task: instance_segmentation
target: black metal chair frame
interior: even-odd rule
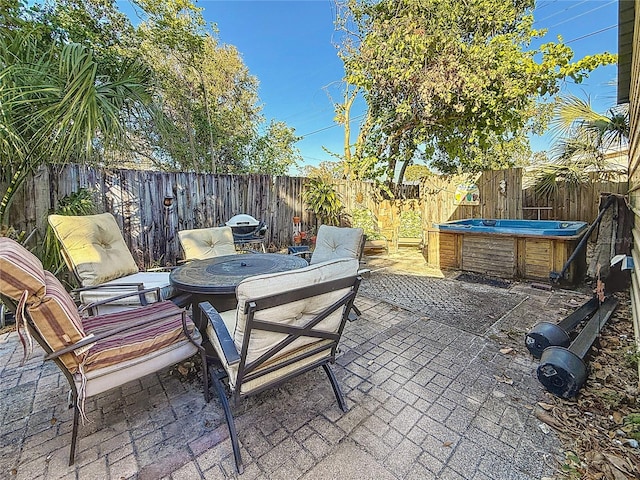
[[[54,352],[40,334],[30,316],[26,312],[27,326],[31,335],[43,349],[46,353],[44,360],[53,360],[60,369],[66,378],[70,387],[69,408],[74,410],[71,444],[70,448],[69,465],[74,465],[80,413],[78,403],[78,391],[72,374],[60,359],[62,355],[72,352],[119,333],[157,321],[166,317],[156,317],[135,322],[97,334],[79,341],[60,350]],[[208,404],[210,400],[208,374],[208,366],[206,360],[205,349],[189,335],[186,322],[187,315],[185,310],[182,310],[182,321],[183,331],[188,340],[197,347],[202,359],[203,369],[203,379],[205,400]],[[159,289],[153,288],[129,294],[125,294],[88,305],[88,311],[92,307],[131,295],[135,295],[149,293]],[[161,298],[158,291],[157,298]]]
[[[331,281],[270,296],[250,300],[245,303],[246,324],[242,347],[239,353],[230,334],[217,311],[207,302],[200,303],[200,307],[215,331],[226,360],[229,365],[238,365],[235,389],[230,396],[235,406],[242,397],[256,394],[285,382],[301,374],[322,366],[329,379],[338,404],[343,412],[347,412],[347,406],[333,371],[329,368],[329,363],[334,363],[338,344],[362,278],[355,276]],[[257,320],[253,317],[258,311],[283,305],[315,296],[351,287],[347,293],[312,319],[305,325],[299,327]],[[225,369],[211,369],[211,377],[224,411],[230,435],[237,470],[240,475],[243,471],[243,467],[235,424],[223,382],[228,376]],[[245,394],[241,393],[242,384],[327,350],[331,350],[329,356],[309,364],[297,370],[265,384]],[[260,357],[252,362],[246,362],[251,334],[256,330],[285,334],[285,338]],[[285,348],[297,339],[304,336],[328,341],[284,362],[265,368],[259,368],[276,357]],[[334,333],[314,329],[314,327],[341,307],[343,311],[338,330]]]

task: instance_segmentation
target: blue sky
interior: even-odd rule
[[[344,72],[334,44],[339,39],[334,29],[335,5],[332,0],[211,0],[197,2],[207,21],[217,25],[220,42],[236,46],[249,70],[260,82],[259,93],[265,117],[280,120],[295,128],[296,134],[304,137],[297,145],[303,155],[305,163],[314,165],[324,160],[334,160],[323,150],[323,146],[334,152],[341,153],[343,142],[343,128],[335,125],[333,107],[329,94],[339,101],[341,97],[341,81]],[[554,41],[559,34],[574,51],[576,60],[586,55],[606,51],[617,54],[617,0],[537,0],[534,28],[550,30],[543,41]],[[566,85],[562,88],[584,98],[589,96],[596,110],[603,112],[615,103],[616,91],[616,66],[600,67],[579,86]],[[531,139],[534,151],[547,149],[551,140],[547,137]],[[362,105],[354,109],[353,117],[365,111]],[[352,129],[357,132],[357,125],[353,124]]]

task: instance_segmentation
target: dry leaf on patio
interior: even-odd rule
[[[504,383],[508,385],[513,385],[513,379],[510,378],[506,376],[499,377],[501,376],[494,375],[494,378],[500,383]]]
[[[179,365],[177,368],[180,374],[184,376],[187,376],[188,372],[189,374],[189,369],[184,367],[183,365]]]
[[[444,447],[451,447],[453,443],[454,442],[449,441],[445,441],[443,444]]]
[[[500,351],[501,354],[508,354],[514,351],[514,349],[510,347],[504,347],[506,348],[501,348]]]
[[[619,425],[622,424],[624,416],[618,411],[614,411],[612,415],[614,422]]]
[[[536,408],[534,413],[537,419],[541,421],[548,425],[553,427],[559,430],[563,430],[562,425],[559,420],[554,417],[550,415],[541,408]]]
[[[626,462],[621,458],[609,453],[604,453],[604,455],[611,464],[626,475],[632,475]],[[613,471],[615,476],[616,473],[615,468]],[[627,478],[626,476],[621,478]]]
[[[546,411],[550,411],[555,406],[553,405],[548,403],[542,402],[538,402],[537,405],[538,405]]]

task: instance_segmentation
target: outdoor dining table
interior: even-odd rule
[[[235,290],[237,286],[243,279],[257,275],[287,271],[301,268],[309,265],[305,260],[294,255],[289,255],[269,253],[253,253],[222,256],[200,260],[194,260],[173,270],[170,275],[170,283],[179,291],[192,294],[192,319],[203,335],[207,326],[201,320],[201,313],[198,306],[200,302],[208,301],[220,312],[236,308],[237,304]]]

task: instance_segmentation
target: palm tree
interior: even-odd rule
[[[606,152],[619,151],[628,147],[629,131],[629,117],[628,104],[620,105],[611,108],[603,115],[594,111],[589,102],[573,96],[561,98],[555,110],[555,116],[552,122],[552,130],[558,139],[551,150],[551,161],[539,166],[535,172],[535,191],[542,195],[551,193],[557,189],[558,181],[564,181],[566,184],[576,186],[587,181],[589,177],[586,172],[590,167],[598,171],[603,171],[606,166]]]
[[[144,114],[152,100],[149,69],[137,61],[126,61],[108,75],[99,75],[98,61],[89,48],[79,44],[67,44],[59,48],[55,43],[43,48],[40,38],[20,30],[2,32],[0,39],[0,181],[7,186],[0,194],[0,224],[2,224],[14,195],[31,172],[41,164],[91,160],[98,154],[116,146],[121,149],[127,142],[127,125],[139,114]]]

